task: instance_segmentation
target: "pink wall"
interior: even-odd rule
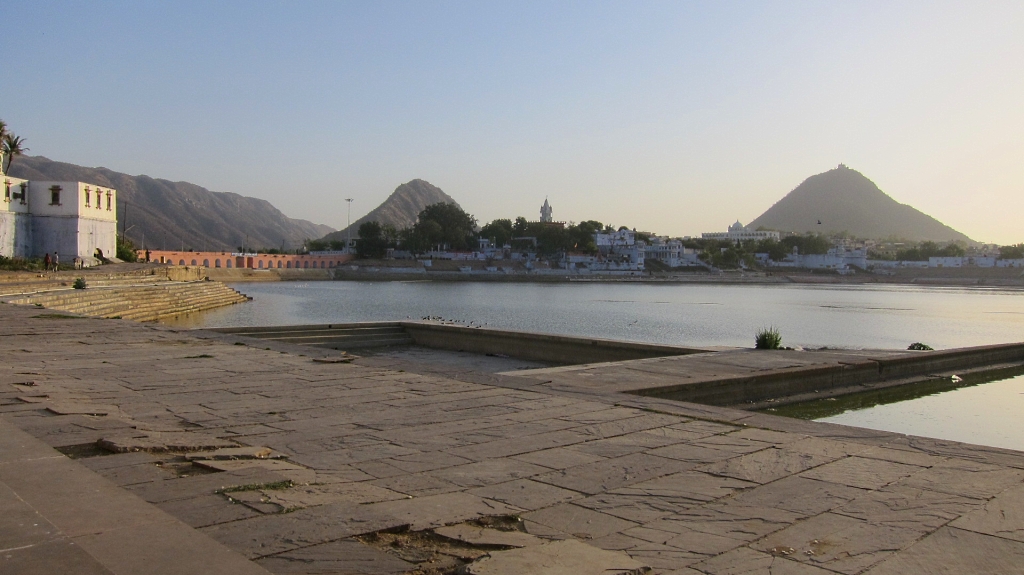
[[[337,267],[353,259],[351,254],[328,255],[262,254],[238,256],[228,252],[184,252],[160,250],[149,250],[149,258],[151,262],[162,263],[173,265],[194,265],[212,268],[286,269],[327,269]],[[140,260],[145,260],[146,251],[138,250]]]

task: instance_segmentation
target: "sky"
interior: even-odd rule
[[[36,156],[178,181],[266,199],[287,215],[341,228],[347,224],[346,198],[352,198],[352,221],[375,207],[402,183],[418,177],[440,187],[482,223],[501,217],[536,219],[546,196],[558,221],[596,220],[676,237],[723,230],[734,221],[749,223],[806,178],[844,163],[864,174],[895,199],[924,211],[977,240],[1002,244],[1024,242],[1024,2],[727,1],[447,2],[231,2],[63,2],[3,0],[0,42],[0,115]]]

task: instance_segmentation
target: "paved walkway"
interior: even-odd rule
[[[470,573],[578,572],[687,574],[1024,573],[1024,453],[623,394],[612,385],[554,384],[542,374],[502,375],[390,357],[369,357],[350,363],[323,363],[330,353],[266,350],[162,327],[117,320],[65,319],[40,310],[3,305],[0,309],[0,569],[0,573],[447,573],[468,560]],[[265,447],[266,459],[217,458],[213,450],[230,446]],[[101,455],[99,441],[124,453]]]

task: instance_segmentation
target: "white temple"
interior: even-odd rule
[[[117,207],[116,189],[79,182],[31,181],[10,177],[0,172],[2,200],[0,204],[0,257],[42,258],[45,254],[58,253],[61,262],[71,263],[76,257],[82,259],[84,265],[88,266],[99,262],[97,249],[107,258],[116,257]]]
[[[552,213],[552,209],[546,197],[544,203],[540,210],[540,222],[545,223],[549,223],[553,222]]]

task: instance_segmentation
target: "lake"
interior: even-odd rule
[[[616,282],[588,283],[524,283],[411,281],[365,282],[322,281],[318,282],[269,282],[230,284],[255,299],[251,302],[201,313],[169,322],[184,327],[254,326],[418,319],[429,316],[498,328],[691,346],[752,346],[756,330],[773,325],[782,332],[784,346],[904,349],[913,342],[923,342],[937,349],[1024,341],[1024,291],[999,289],[892,286],[743,285],[671,284]]]

